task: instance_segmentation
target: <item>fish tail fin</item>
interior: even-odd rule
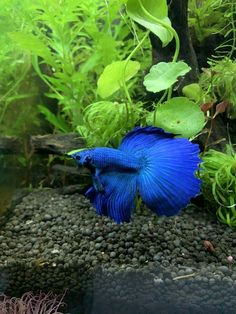
[[[192,143],[186,139],[182,138],[167,138],[157,142],[154,146],[145,152],[145,164],[138,178],[138,186],[139,192],[143,200],[149,208],[159,215],[171,216],[176,214],[189,203],[191,198],[196,196],[200,191],[201,182],[195,175],[196,170],[198,170],[198,166],[201,161],[198,156],[199,152],[199,148],[197,144]]]

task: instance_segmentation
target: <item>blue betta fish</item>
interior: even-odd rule
[[[91,172],[94,185],[87,190],[86,195],[95,207],[97,214],[109,216],[118,223],[130,221],[131,215],[135,207],[135,199],[138,193],[146,205],[158,215],[172,216],[176,214],[190,202],[190,199],[198,194],[200,190],[201,181],[194,174],[197,169],[200,162],[198,145],[191,143],[188,139],[182,138],[174,138],[174,135],[156,127],[149,126],[147,127],[136,127],[125,136],[117,149],[101,147],[71,152],[70,156],[75,159],[78,166],[83,166],[88,168]]]

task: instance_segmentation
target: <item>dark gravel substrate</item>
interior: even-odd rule
[[[211,313],[236,313],[236,263],[228,264],[227,257],[231,255],[236,259],[236,231],[218,223],[210,213],[192,206],[187,208],[179,216],[168,218],[158,218],[148,210],[133,215],[133,222],[117,225],[108,218],[97,216],[87,200],[79,194],[63,194],[60,190],[43,189],[31,193],[25,196],[7,211],[0,219],[0,291],[14,296],[30,290],[37,290],[61,292],[68,288],[69,312],[77,314],[116,314],[134,314]],[[211,241],[215,248],[214,252],[207,251],[203,244],[204,239]]]

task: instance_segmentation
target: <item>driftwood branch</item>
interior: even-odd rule
[[[72,133],[70,134],[62,134],[52,135],[54,134],[46,135],[37,135],[31,136],[27,139],[25,138],[9,137],[11,136],[0,137],[0,154],[14,154],[25,153],[26,148],[28,150],[26,151],[41,154],[49,154],[62,155],[74,149],[85,147],[85,143],[81,137],[77,134]]]
[[[30,145],[32,148],[32,150],[38,153],[55,154],[64,154],[74,149],[81,148],[85,146],[85,142],[84,141],[78,134],[71,133],[69,134],[45,135],[41,135],[33,136],[30,139]]]
[[[30,136],[27,140],[21,138],[5,136],[0,137],[0,154],[18,154],[23,153],[30,152],[38,154],[46,154],[63,155],[71,150],[86,147],[86,143],[84,141],[79,135],[74,133],[68,134],[62,134],[38,135]],[[216,148],[220,150],[224,150],[225,145],[229,142],[229,136],[230,136],[231,141],[234,145],[236,142],[236,129],[234,120],[229,120],[226,122],[220,114],[214,121],[212,132],[208,140],[208,144],[209,144],[211,148]],[[203,147],[206,142],[208,136],[207,132],[199,137],[198,137],[197,141],[201,143]],[[227,122],[229,125],[229,134],[227,130]],[[63,169],[54,169],[60,171],[65,171],[64,167]],[[209,123],[207,127],[209,130]]]

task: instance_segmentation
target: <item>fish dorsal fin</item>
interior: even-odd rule
[[[123,139],[118,149],[128,152],[134,153],[139,151],[140,150],[148,149],[153,147],[157,142],[159,140],[167,139],[169,138],[173,138],[175,135],[166,132],[162,129],[156,127],[149,126],[145,127],[137,127],[128,133],[127,134]]]

